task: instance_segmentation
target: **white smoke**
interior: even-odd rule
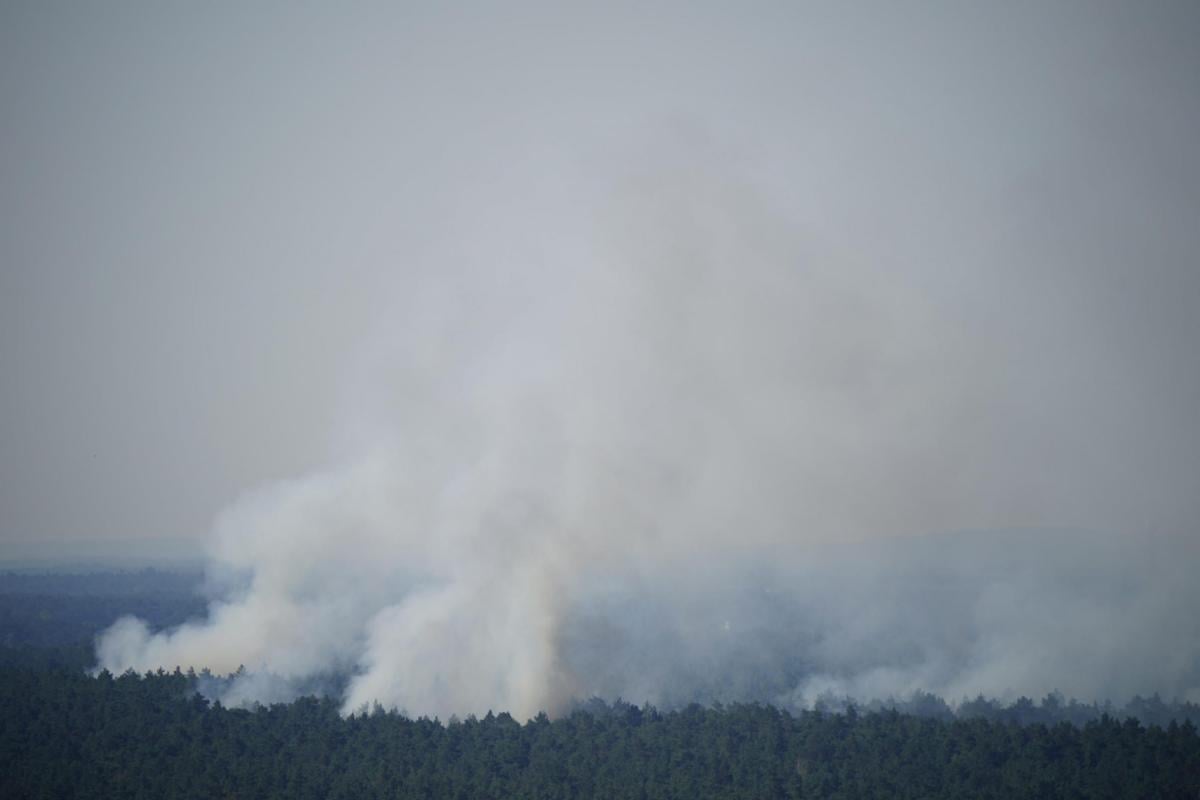
[[[1197,691],[1197,630],[1180,609],[1197,598],[1178,574],[1157,587],[1148,568],[1123,570],[1124,548],[1076,582],[1066,581],[1064,555],[1030,578],[1023,568],[926,557],[906,566],[904,536],[954,529],[1038,526],[1106,527],[1137,535],[1151,525],[1177,526],[1194,508],[1185,458],[1157,479],[1131,476],[1152,470],[1174,422],[1147,417],[1140,403],[1160,389],[1157,377],[1104,350],[1101,322],[1028,295],[1003,265],[962,255],[967,278],[941,264],[865,256],[847,236],[853,224],[810,225],[784,200],[742,177],[713,176],[709,154],[665,158],[576,213],[567,230],[548,230],[537,216],[479,226],[481,239],[424,268],[406,291],[349,390],[348,447],[336,467],[250,492],[219,517],[211,549],[213,574],[240,576],[201,621],[157,633],[132,618],[119,621],[97,641],[98,665],[114,671],[178,666],[269,673],[293,681],[348,673],[347,711],[375,701],[416,714],[446,716],[501,708],[526,717],[594,692],[665,702],[765,694],[800,704],[827,689],[871,696],[926,688],[947,693]],[[824,545],[858,541],[853,557],[827,558]],[[235,699],[273,696],[246,682]],[[1125,588],[1095,585],[1126,576]]]

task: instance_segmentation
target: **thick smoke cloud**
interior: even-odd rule
[[[803,704],[828,691],[868,697],[926,689],[948,695],[1064,692],[1086,698],[1159,691],[1196,700],[1200,691],[1200,631],[1195,620],[1197,430],[1180,410],[1195,393],[1195,370],[1179,360],[1180,305],[1151,320],[1119,298],[1128,286],[1195,288],[1194,279],[1157,264],[1020,262],[1021,246],[924,260],[853,240],[888,235],[836,210],[820,225],[755,170],[724,166],[720,149],[685,136],[583,184],[589,199],[570,210],[481,211],[470,241],[422,265],[347,390],[345,443],[337,465],[248,493],[219,517],[211,550],[214,598],[208,618],[162,633],[122,619],[98,640],[98,665],[114,670],[182,665],[277,676],[272,689],[235,681],[234,701],[278,697],[278,686],[349,674],[345,709],[376,701],[414,713],[444,716],[504,708],[524,717],[593,694],[664,703],[751,698]]]
[[[929,689],[955,702],[981,694],[1013,700],[1020,695],[1041,697],[1057,689],[1102,701],[1160,692],[1167,697],[1196,698],[1199,627],[1190,611],[1198,598],[1191,577],[1196,556],[1194,543],[1162,539],[1147,546],[1121,537],[1062,531],[1012,532],[991,531],[817,548],[802,561],[734,562],[704,571],[704,580],[667,589],[648,584],[603,588],[592,597],[587,610],[569,623],[565,647],[579,674],[589,675],[588,694],[648,698],[659,705],[756,700],[806,708],[826,698],[890,699]]]

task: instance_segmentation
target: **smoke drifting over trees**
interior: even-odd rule
[[[97,640],[99,667],[248,669],[228,700],[277,699],[336,677],[346,710],[374,701],[418,714],[558,711],[593,693],[661,704],[727,697],[806,705],[822,693],[1065,694],[1087,700],[1149,693],[1198,700],[1197,523],[1200,518],[1200,269],[1200,107],[1195,89],[1200,18],[1192,4],[963,5],[655,3],[653,8],[528,2],[489,7],[68,9],[13,3],[0,7],[0,263],[0,544],[65,537],[198,536],[210,518],[208,616],[168,631],[123,618]]]
[[[455,265],[430,267],[362,363],[350,427],[360,448],[331,469],[250,493],[220,517],[212,552],[215,574],[228,573],[237,586],[214,601],[207,621],[155,634],[133,619],[120,622],[98,641],[100,665],[115,671],[189,665],[272,674],[287,682],[350,673],[346,709],[377,701],[413,713],[445,716],[503,708],[526,717],[590,694],[666,703],[702,699],[763,699],[806,705],[824,691],[870,698],[925,689],[947,695],[1065,692],[1090,699],[1159,691],[1195,700],[1200,684],[1195,542],[1184,525],[1194,509],[1194,451],[1164,465],[1164,442],[1196,436],[1177,416],[1144,413],[1172,378],[1112,347],[1112,319],[1092,316],[1086,304],[1055,304],[1023,287],[1027,276],[976,262],[966,277],[939,264],[897,264],[824,250],[751,183],[707,169],[707,153],[654,157],[655,167],[616,184],[589,227],[549,232],[534,255],[513,254],[528,232],[509,228]],[[995,309],[983,316],[970,295],[982,285]],[[279,688],[234,687],[241,700]],[[1050,264],[1046,281],[1074,279]]]

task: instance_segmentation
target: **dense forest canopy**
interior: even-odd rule
[[[1200,788],[1200,707],[1154,698],[1137,698],[1122,707],[1069,700],[1059,695],[1005,702],[980,697],[950,704],[930,693],[860,704],[830,695],[813,710],[785,709],[759,703],[664,708],[592,697],[553,720],[542,714],[523,722],[498,709],[481,717],[415,718],[377,705],[342,714],[338,690],[285,702],[231,707],[217,699],[249,673],[220,676],[206,670],[94,673],[90,636],[110,621],[105,615],[137,607],[159,626],[175,625],[197,613],[199,577],[149,571],[123,574],[0,574],[0,796],[142,798],[242,796],[268,798],[493,798],[982,797],[1195,797]]]
[[[1192,723],[1147,726],[1106,716],[1082,725],[1026,725],[982,719],[942,720],[894,712],[788,713],[768,706],[688,707],[673,711],[596,701],[554,721],[541,714],[523,725],[506,713],[449,720],[412,719],[377,708],[344,717],[333,700],[309,698],[247,710],[226,708],[194,694],[184,673],[87,677],[76,671],[0,667],[0,794],[9,797],[171,798],[236,796],[306,798],[536,798],[989,797],[1083,797],[1194,798],[1200,789],[1200,736]]]

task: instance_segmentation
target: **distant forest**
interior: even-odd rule
[[[131,614],[145,619],[156,628],[175,626],[205,614],[207,605],[200,593],[203,577],[198,573],[145,569],[131,572],[97,572],[62,574],[40,572],[0,573],[0,648],[10,649],[81,645],[87,648],[90,660],[93,637],[121,616]]]
[[[494,798],[1033,797],[1199,797],[1200,793],[1200,708],[1143,697],[1120,709],[1068,701],[1058,696],[1005,704],[981,698],[951,707],[934,695],[918,695],[899,703],[858,705],[832,700],[822,709],[792,713],[760,703],[661,710],[593,699],[553,722],[542,715],[523,724],[504,713],[444,721],[411,718],[375,707],[343,718],[336,698],[305,697],[287,704],[228,709],[196,692],[220,687],[221,677],[177,671],[90,677],[91,637],[122,613],[138,613],[155,626],[171,626],[203,613],[199,576],[148,571],[126,574],[0,575],[0,797]]]

